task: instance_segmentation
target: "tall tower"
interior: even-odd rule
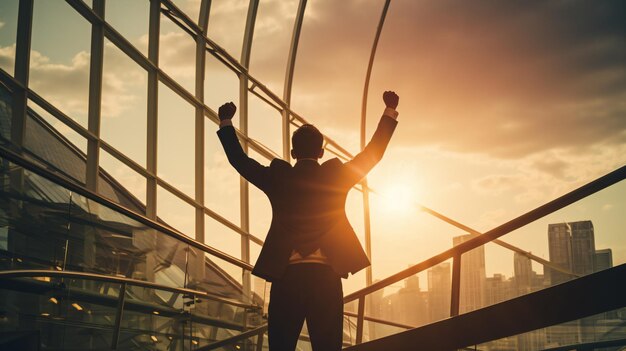
[[[599,271],[607,269],[613,267],[612,256],[612,250],[610,249],[603,249],[599,250],[596,250],[595,255],[595,271]]]
[[[595,245],[594,228],[591,221],[586,221],[570,222],[572,242],[572,268],[573,272],[582,275],[586,275],[595,272]]]
[[[432,322],[446,318],[450,316],[451,288],[451,270],[449,262],[444,262],[435,266],[428,270],[428,295],[429,317],[429,321]]]
[[[551,262],[567,270],[572,270],[572,255],[571,230],[568,223],[559,223],[555,224],[549,224],[548,227],[549,257]],[[551,285],[559,284],[572,278],[568,275],[551,269],[547,269],[548,275]]]
[[[461,313],[472,311],[480,308],[484,306],[485,302],[484,293],[485,295],[485,282],[486,278],[484,245],[476,248],[462,255],[461,260],[460,302],[459,311]],[[473,234],[468,234],[459,236],[453,237],[453,245],[456,246],[477,236]]]
[[[530,293],[532,284],[533,273],[531,260],[526,256],[515,251],[514,256],[514,280],[515,284],[512,288],[514,289],[514,294],[517,296]]]

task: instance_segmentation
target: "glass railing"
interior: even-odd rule
[[[552,326],[488,342],[470,347],[471,350],[489,351],[502,350],[520,350],[533,351],[537,350],[552,351],[583,350],[621,350],[626,344],[626,309],[621,309],[610,311]]]
[[[353,345],[391,335],[512,299],[625,263],[626,258],[623,254],[626,238],[621,233],[626,226],[626,220],[623,215],[626,204],[626,166],[615,171],[561,197],[485,233],[481,233],[446,218],[442,219],[466,232],[453,238],[454,247],[345,297],[345,310],[350,312],[350,325],[356,326],[344,340]],[[591,331],[601,327],[606,320],[590,317],[576,324],[576,339],[582,341],[594,338]],[[560,343],[553,342],[550,347],[571,345],[566,342]],[[621,323],[626,323],[623,314],[612,314],[621,318]]]
[[[255,307],[213,296],[203,292],[187,289],[163,287],[157,284],[125,278],[109,277],[95,274],[64,271],[0,271],[0,309],[4,312],[3,322],[0,326],[0,332],[19,332],[40,331],[40,344],[45,349],[83,350],[89,349],[190,350],[240,333],[247,328],[246,321],[251,314],[258,313]]]
[[[20,331],[25,326],[16,321],[29,319],[33,322],[25,325],[27,330],[45,330],[41,340],[44,348],[63,345],[84,349],[87,342],[97,348],[100,343],[108,344],[115,337],[114,330],[118,329],[119,345],[134,345],[142,349],[183,349],[183,343],[190,343],[189,349],[199,347],[233,336],[263,323],[262,310],[265,297],[245,289],[242,278],[253,268],[244,262],[193,240],[173,230],[127,210],[79,187],[0,146],[0,274],[31,274],[31,278],[12,278],[11,283],[2,284],[7,320],[1,331]],[[72,280],[62,275],[89,274],[96,278],[126,279],[131,283],[126,287],[125,304],[137,309],[124,309],[123,318],[115,326],[122,283],[91,281],[83,278]],[[55,289],[60,289],[53,301],[65,300],[63,310],[49,306],[48,294]],[[72,339],[75,333],[90,335],[86,340],[66,345],[64,339],[54,335],[66,335],[66,339]],[[189,294],[171,289],[190,289],[196,293]],[[43,284],[54,288],[30,287]],[[152,285],[142,287],[137,281]]]

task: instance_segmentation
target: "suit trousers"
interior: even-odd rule
[[[330,266],[317,263],[298,263],[289,265],[283,277],[279,280],[272,282],[268,315],[268,325],[269,347],[270,351],[294,351],[304,322],[306,320],[313,351],[340,351],[342,346],[343,326],[343,297],[341,277],[336,274]]]

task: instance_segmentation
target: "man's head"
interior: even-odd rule
[[[324,152],[322,147],[323,143],[323,137],[320,131],[314,126],[310,124],[304,124],[293,133],[292,140],[292,147],[291,154],[293,158],[297,159],[310,158],[317,159],[322,157]]]

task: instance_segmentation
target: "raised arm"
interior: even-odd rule
[[[229,162],[237,171],[244,178],[262,190],[264,190],[268,182],[269,174],[269,168],[262,165],[246,155],[241,146],[237,137],[236,132],[232,124],[232,119],[236,111],[236,107],[234,103],[230,102],[221,106],[218,111],[218,116],[220,119],[220,128],[217,133],[225,152]]]
[[[399,97],[394,91],[385,91],[383,97],[386,107],[377,127],[370,141],[363,150],[350,161],[345,164],[345,177],[349,186],[353,186],[366,176],[369,171],[381,160],[397,124],[397,119],[398,113],[396,109],[399,102]]]

